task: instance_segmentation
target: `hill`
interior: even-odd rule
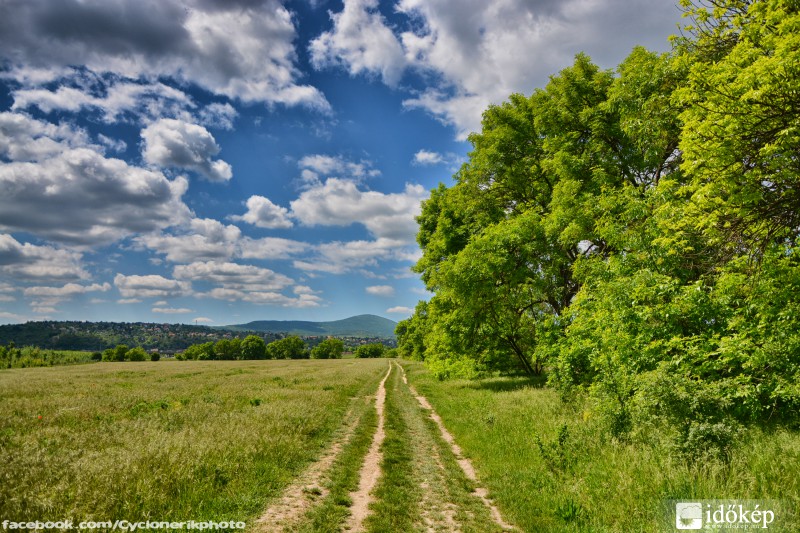
[[[70,350],[90,350],[99,351],[121,344],[165,351],[181,350],[193,344],[212,341],[233,336],[243,337],[247,334],[245,330],[240,329],[234,332],[227,329],[204,326],[178,324],[146,323],[85,322],[74,321],[39,321],[20,324],[0,325],[0,346],[13,342],[19,347],[26,346],[34,346],[45,349]],[[269,341],[277,337],[273,335],[263,335]]]
[[[260,321],[255,321],[244,324],[225,326],[225,329],[236,331],[252,331],[282,333],[304,336],[329,336],[380,338],[394,338],[394,332],[397,322],[375,315],[366,314],[335,321],[322,322],[304,321],[280,321],[276,320]]]

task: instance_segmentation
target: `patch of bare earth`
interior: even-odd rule
[[[430,412],[430,417],[437,425],[444,441],[449,445],[454,456],[464,474],[473,484],[475,488],[474,493],[483,503],[489,511],[493,521],[501,528],[509,530],[516,530],[516,528],[504,520],[499,510],[494,504],[488,496],[488,490],[480,485],[475,469],[470,460],[464,456],[462,451],[451,434],[446,428],[441,418],[427,399],[416,391],[414,387],[409,384],[403,368],[400,366],[403,376],[403,380],[422,408]],[[442,464],[440,458],[438,463]]]
[[[351,515],[345,528],[351,531],[361,531],[363,522],[369,513],[369,504],[373,501],[372,491],[376,485],[381,473],[380,465],[382,458],[381,446],[385,438],[385,421],[384,410],[386,395],[385,384],[391,372],[391,366],[380,383],[377,391],[375,404],[378,420],[377,428],[359,474],[359,487],[357,491],[350,494],[352,505],[350,509]]]
[[[313,463],[287,487],[281,497],[270,505],[256,522],[252,530],[253,533],[274,533],[294,530],[305,514],[315,503],[325,498],[329,492],[326,486],[328,475],[336,459],[351,439],[360,418],[356,412],[361,410],[351,408],[345,416],[343,426],[335,437],[332,443],[319,460]],[[352,401],[362,401],[364,397],[356,397]]]

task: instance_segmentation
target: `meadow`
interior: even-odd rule
[[[557,392],[528,377],[496,377],[477,380],[439,381],[433,378],[421,363],[402,362],[412,383],[434,406],[465,453],[473,461],[482,480],[506,518],[526,532],[636,532],[675,531],[669,525],[670,500],[701,500],[726,499],[771,501],[787,515],[782,527],[771,527],[769,531],[800,531],[800,433],[786,429],[749,427],[740,435],[727,460],[711,457],[685,457],[655,434],[647,441],[623,441],[612,439],[588,408],[561,402]]]
[[[501,531],[476,495],[476,483],[485,488],[505,520],[525,532],[635,532],[672,531],[665,520],[671,500],[740,499],[778,502],[785,522],[769,531],[796,531],[800,520],[800,433],[780,428],[748,428],[726,457],[684,457],[662,439],[621,441],[611,438],[588,408],[562,402],[556,392],[527,377],[493,377],[475,380],[437,381],[421,363],[381,359],[344,359],[340,360],[174,361],[99,364],[0,371],[0,518],[15,520],[93,520],[244,521],[250,531],[274,531],[257,518],[339,441],[330,469],[302,492],[300,516],[286,531],[342,531],[346,526],[362,463],[377,427],[374,398],[380,380],[387,375],[381,471],[363,527],[364,531]],[[428,411],[417,403],[416,392],[426,397],[477,472],[478,481],[467,479]]]
[[[348,411],[373,392],[387,365],[386,360],[355,360],[307,361],[155,362],[116,363],[0,371],[0,518],[15,520],[147,520],[249,521],[260,514],[266,502],[275,496],[324,448]]]

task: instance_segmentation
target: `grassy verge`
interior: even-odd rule
[[[411,440],[406,422],[401,411],[401,402],[410,403],[413,399],[400,397],[402,384],[399,369],[394,367],[386,383],[386,399],[384,408],[385,424],[385,437],[381,449],[383,456],[381,464],[381,478],[374,492],[376,500],[370,507],[371,513],[364,522],[365,530],[373,532],[410,531],[417,515],[417,504],[421,496],[420,490],[413,477],[413,452],[417,445]]]
[[[524,378],[495,378],[469,382],[461,381],[439,382],[430,377],[421,364],[403,362],[411,381],[420,393],[428,397],[463,450],[474,462],[480,478],[506,517],[526,531],[648,532],[666,530],[665,513],[667,500],[729,499],[782,500],[790,508],[784,524],[788,531],[798,531],[800,503],[800,433],[780,429],[768,432],[757,428],[750,429],[735,448],[728,464],[711,459],[688,461],[661,444],[612,442],[600,429],[598,424],[582,409],[562,404],[555,393]]]
[[[304,516],[302,524],[297,528],[297,532],[308,533],[340,532],[350,513],[349,508],[352,503],[350,493],[358,488],[360,471],[363,460],[371,444],[377,425],[377,416],[374,406],[374,402],[363,402],[361,406],[361,412],[360,419],[350,440],[332,466],[327,483],[328,494]]]
[[[279,494],[291,479],[326,447],[353,398],[366,388],[374,389],[386,368],[386,361],[331,361],[274,361],[119,363],[0,371],[0,513],[6,519],[19,521],[76,520],[250,520],[261,514],[266,501]]]

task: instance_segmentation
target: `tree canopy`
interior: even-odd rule
[[[800,260],[797,255],[800,223],[800,7],[787,0],[716,0],[706,3],[683,1],[690,22],[670,53],[659,55],[638,47],[613,71],[601,71],[585,54],[528,97],[517,94],[485,111],[481,131],[468,137],[473,149],[449,188],[440,184],[423,204],[417,239],[424,253],[415,268],[433,296],[397,327],[398,351],[403,356],[424,360],[436,375],[466,377],[489,371],[517,369],[530,374],[543,374],[567,398],[576,393],[588,392],[616,436],[626,434],[651,419],[667,418],[680,441],[723,442],[743,422],[795,419],[800,411]]]

